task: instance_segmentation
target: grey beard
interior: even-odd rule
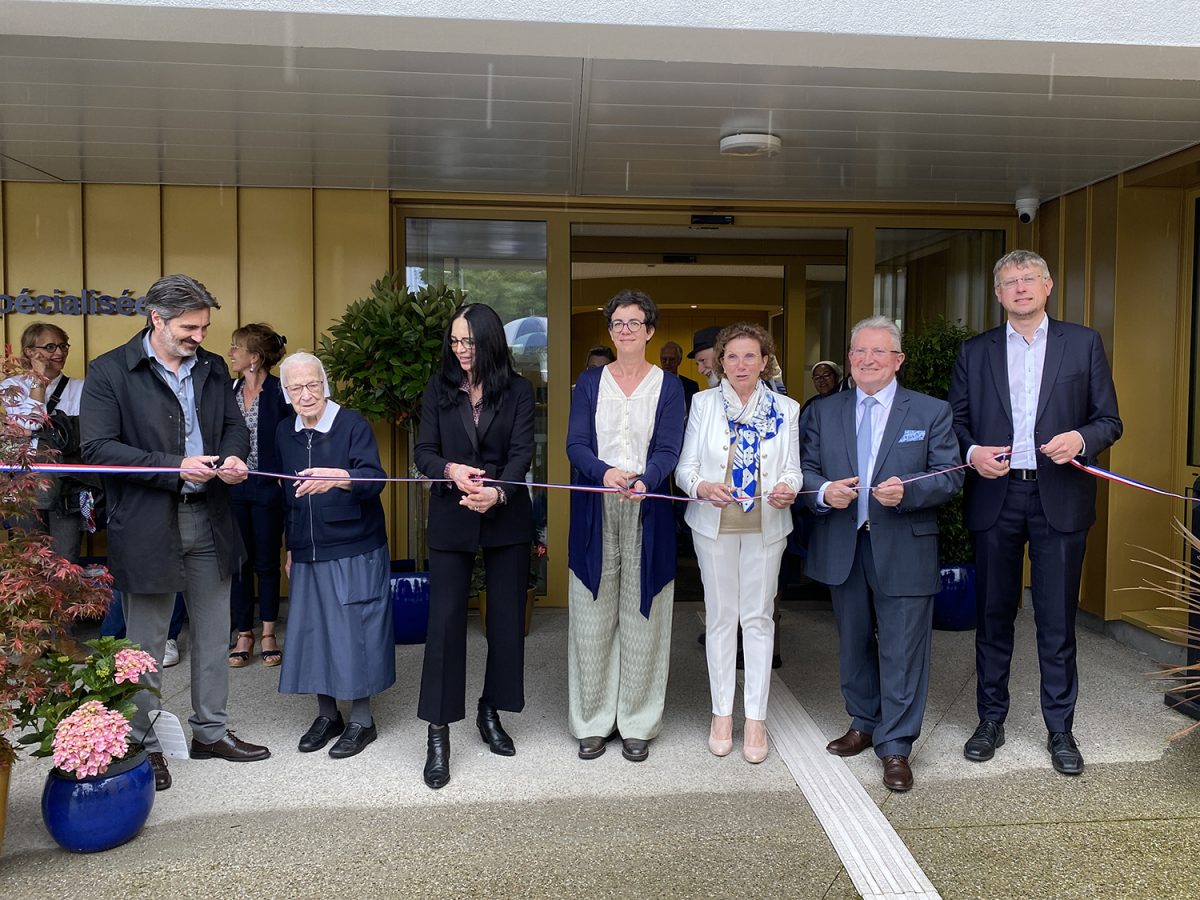
[[[709,388],[716,388],[720,383],[720,379],[714,371],[709,371],[706,376]]]

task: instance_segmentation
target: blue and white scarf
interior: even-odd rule
[[[776,404],[773,394],[760,379],[754,392],[744,406],[728,380],[723,379],[720,386],[724,409],[730,430],[730,443],[734,445],[732,460],[732,486],[734,493],[746,498],[739,501],[745,513],[753,509],[758,488],[758,468],[761,442],[777,435],[783,423],[783,416]]]

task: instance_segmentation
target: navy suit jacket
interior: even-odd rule
[[[898,386],[879,446],[871,484],[876,485],[894,476],[905,479],[928,472],[944,472],[906,485],[903,498],[898,507],[884,507],[872,496],[869,502],[870,541],[881,591],[890,596],[929,596],[940,591],[936,508],[953,496],[963,484],[963,473],[948,403]],[[819,509],[816,492],[824,483],[857,475],[856,389],[832,394],[809,408],[802,463],[806,502],[817,514],[810,540],[806,574],[832,587],[843,584],[850,575],[856,550],[857,503],[843,509]]]
[[[1050,319],[1034,432],[1035,446],[1040,446],[1062,432],[1078,431],[1085,441],[1085,462],[1090,462],[1119,438],[1123,429],[1109,365],[1099,333],[1087,327]],[[1005,325],[967,340],[959,350],[948,396],[954,412],[954,427],[964,456],[971,445],[1011,446],[1014,435],[1008,377]],[[1046,520],[1059,532],[1087,530],[1095,520],[1096,478],[1068,464],[1058,465],[1040,452],[1036,453],[1039,493]],[[997,520],[1008,489],[1009,478],[984,479],[971,469],[967,477],[965,511],[967,528],[977,531],[990,529]]]

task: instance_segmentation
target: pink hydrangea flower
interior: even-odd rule
[[[154,658],[146,652],[136,649],[122,649],[116,653],[114,659],[116,671],[114,677],[117,684],[127,681],[133,683],[139,683],[139,677],[143,674],[158,671]]]
[[[124,756],[127,750],[127,739],[131,731],[130,722],[121,714],[106,707],[98,701],[93,700],[82,704],[79,709],[62,719],[56,728],[52,744],[54,765],[63,772],[74,773],[79,779],[104,773],[113,760]]]

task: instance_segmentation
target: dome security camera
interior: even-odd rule
[[[1040,204],[1038,197],[1035,195],[1018,195],[1015,200],[1015,206],[1017,213],[1018,219],[1021,224],[1028,224],[1032,222],[1035,217]]]

